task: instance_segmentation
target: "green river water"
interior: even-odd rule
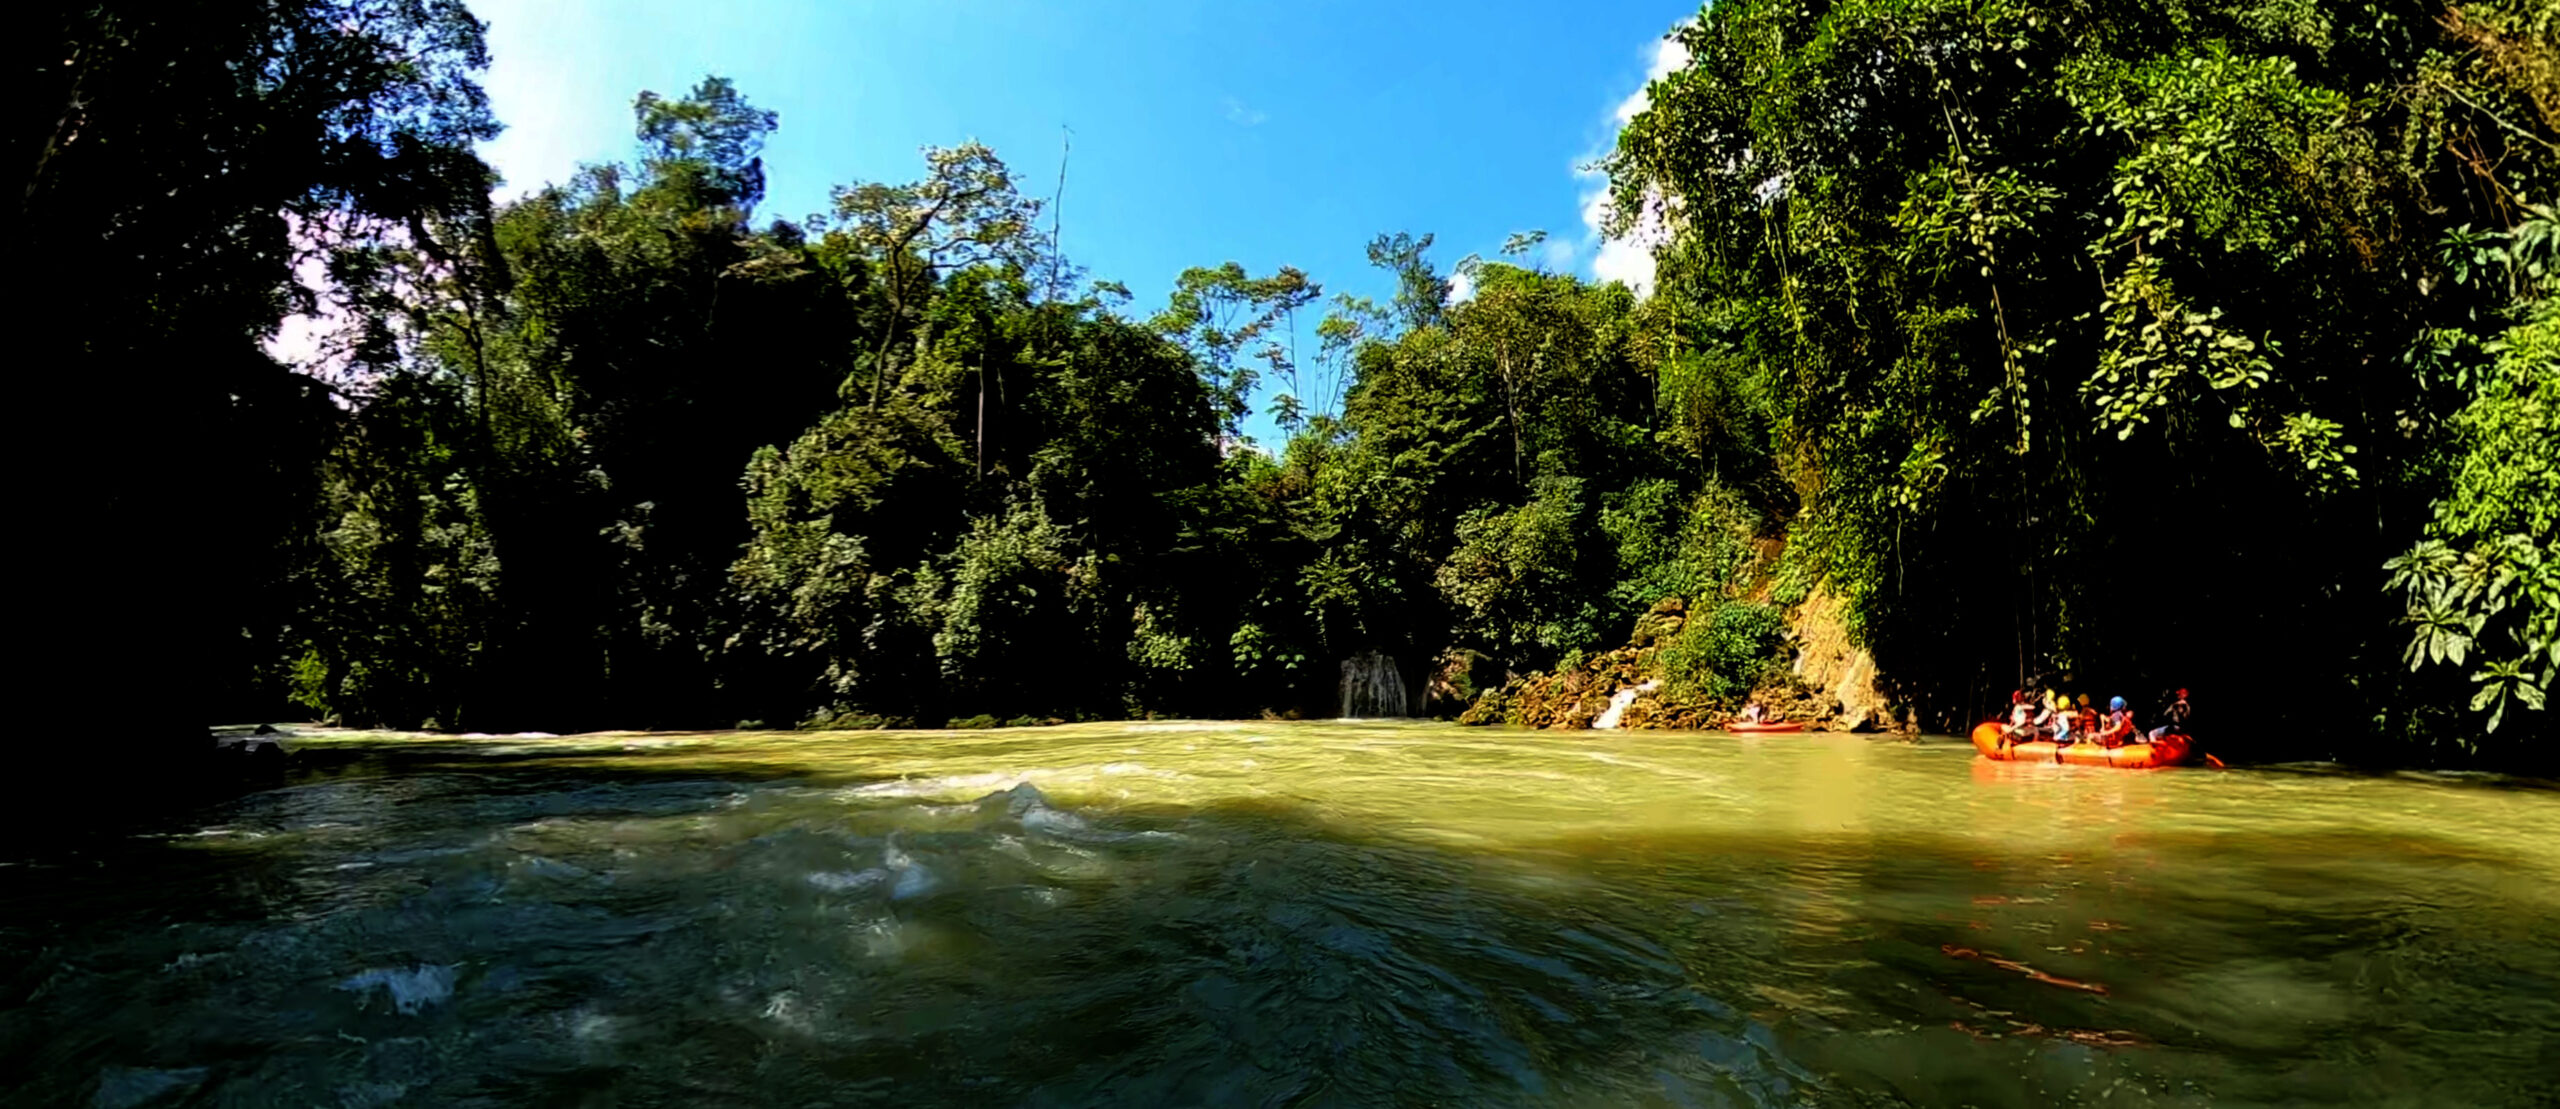
[[[1959,739],[1511,732],[1408,723],[1150,723],[960,732],[461,739],[342,734],[304,739],[285,784],[71,849],[0,859],[0,1100],[31,1105],[751,1104],[756,1105],[2523,1105],[2560,1103],[2560,793],[2523,783],[2291,770],[2133,772],[1983,762]]]

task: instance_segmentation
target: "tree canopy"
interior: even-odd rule
[[[1192,267],[1158,308],[1081,277],[998,152],[976,143],[925,150],[910,182],[848,182],[806,217],[764,214],[764,142],[784,122],[723,77],[634,98],[632,155],[499,205],[473,146],[497,131],[477,86],[483,29],[457,1],[316,0],[184,7],[45,5],[27,45],[37,98],[15,244],[56,269],[17,299],[36,365],[93,385],[26,446],[46,533],[75,541],[38,615],[64,696],[101,706],[141,683],[160,731],[286,707],[350,723],[457,729],[986,724],[1120,716],[1331,713],[1345,660],[1388,658],[1424,710],[1521,719],[1528,675],[1584,669],[1627,643],[1693,716],[1789,684],[1790,613],[1835,602],[1904,714],[1956,729],[2015,686],[2050,681],[2211,688],[2252,751],[2423,760],[2546,757],[2560,642],[2555,376],[2560,374],[2560,27],[2546,4],[2367,1],[1721,0],[1675,31],[1690,61],[1655,83],[1606,162],[1619,226],[1663,231],[1651,294],[1526,265],[1541,232],[1442,273],[1427,233],[1387,232],[1368,245],[1385,301],[1335,293],[1298,268]],[[290,314],[333,325],[308,363],[284,366],[260,347]],[[1259,396],[1287,438],[1257,445],[1239,433]],[[171,677],[139,679],[125,663],[148,640]]]

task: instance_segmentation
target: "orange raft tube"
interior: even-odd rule
[[[1805,721],[1769,722],[1761,722],[1757,723],[1743,720],[1735,720],[1726,725],[1726,730],[1736,733],[1783,733],[1802,731],[1806,726]]]
[[[2000,761],[2046,762],[2134,769],[2165,768],[2185,762],[2191,752],[2190,739],[2185,735],[2168,734],[2155,741],[2130,743],[2111,748],[2085,742],[2059,747],[2051,741],[2039,740],[2020,743],[2003,743],[2007,726],[1996,721],[1979,724],[1971,734],[1971,740],[1984,757]]]

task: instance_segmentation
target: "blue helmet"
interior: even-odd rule
[[[2124,698],[2117,696],[2110,699],[2110,711],[2122,711],[2126,709],[2127,704]]]

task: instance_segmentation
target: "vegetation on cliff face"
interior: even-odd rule
[[[2560,361],[2560,28],[2547,4],[2251,0],[1718,2],[1678,32],[1690,62],[1656,84],[1608,163],[1625,229],[1660,240],[1653,294],[1540,270],[1531,233],[1499,259],[1467,258],[1464,297],[1409,233],[1371,243],[1390,298],[1332,297],[1299,270],[1192,269],[1161,308],[1078,271],[998,154],[975,144],[930,151],[910,183],[850,182],[808,217],[764,213],[762,141],[782,123],[725,80],[635,100],[633,157],[492,208],[478,25],[454,2],[41,6],[32,43],[42,97],[16,247],[68,268],[21,297],[37,359],[118,394],[38,430],[38,457],[87,461],[38,483],[43,522],[81,544],[43,617],[64,696],[104,704],[133,681],[106,664],[148,630],[194,680],[154,685],[148,714],[174,722],[286,704],[351,722],[492,729],[1325,712],[1341,659],[1378,650],[1473,718],[1580,723],[1618,686],[1659,678],[1630,724],[1713,721],[1749,695],[1804,697],[1789,620],[1811,601],[1869,653],[1900,716],[1956,727],[2019,681],[2062,675],[2136,696],[2173,683],[2263,716],[2266,754],[2546,754],[2560,646],[2554,387]],[[341,327],[316,366],[278,366],[257,341],[319,299]],[[1246,403],[1268,393],[1286,443],[1239,443]],[[1300,317],[1319,319],[1313,352],[1288,341]]]
[[[1836,588],[1888,678],[1937,721],[2039,672],[2065,672],[2137,693],[2177,683],[2328,733],[2467,743],[2485,727],[2548,735],[2548,715],[2495,711],[2540,701],[2560,664],[2552,628],[2551,546],[2551,495],[2550,348],[2535,345],[2559,166],[2553,9],[2537,4],[1853,0],[1814,4],[1716,3],[1679,33],[1692,61],[1656,85],[1611,161],[1620,218],[1664,234],[1662,293],[1679,347],[1722,369],[1724,394],[1769,398],[1777,468],[1798,499],[1783,576]]]

